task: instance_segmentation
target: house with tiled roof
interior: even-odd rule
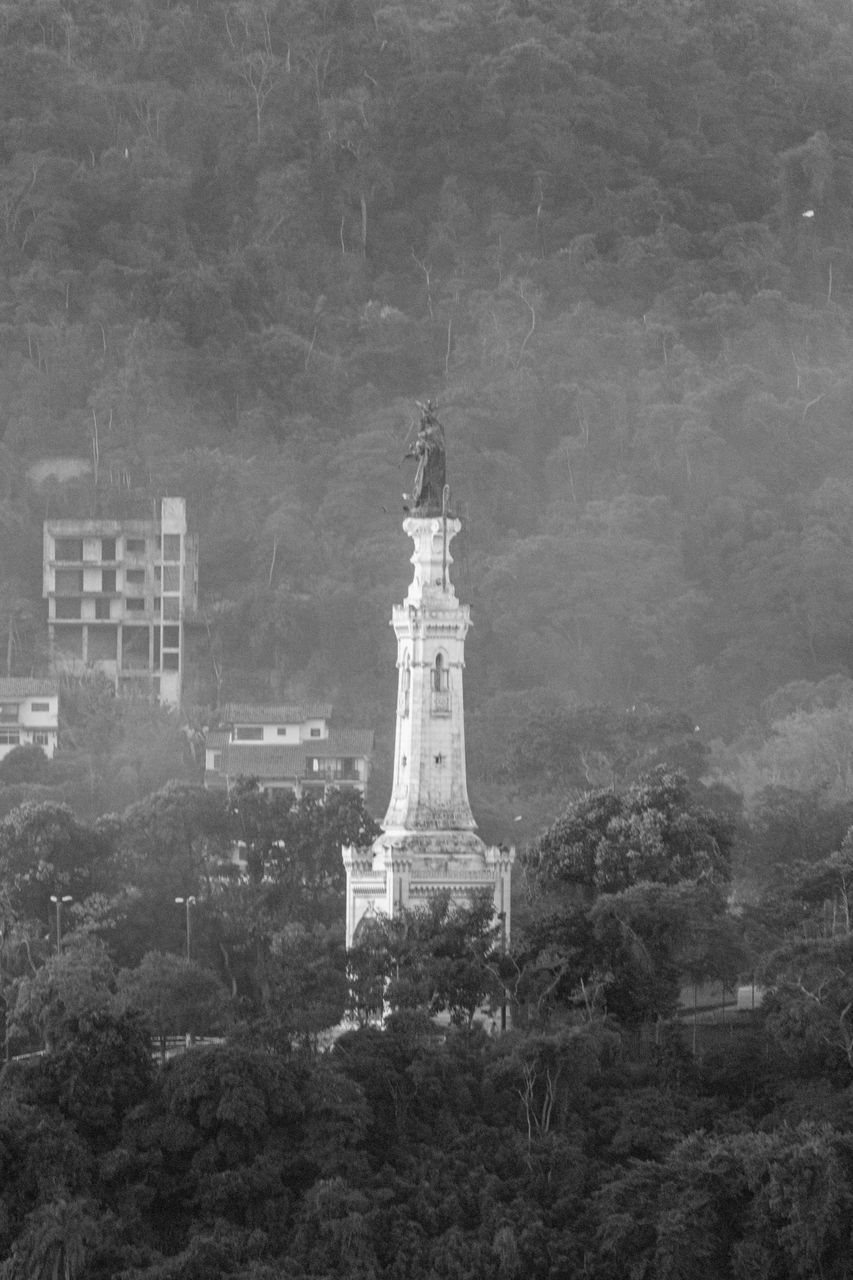
[[[219,726],[207,732],[205,746],[205,787],[228,790],[241,777],[253,777],[265,791],[290,789],[298,796],[310,791],[323,795],[328,788],[365,790],[373,747],[373,731],[339,727],[331,724],[332,708],[329,703],[259,704],[228,703],[221,709]]]
[[[51,759],[57,747],[58,724],[59,680],[54,678],[6,677],[0,679],[0,760],[19,745],[39,745]]]

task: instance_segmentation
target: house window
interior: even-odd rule
[[[144,554],[146,549],[145,538],[127,538],[125,545],[127,554]]]
[[[31,704],[31,711],[34,713],[46,713],[50,711],[50,706],[49,702],[33,701]]]
[[[110,599],[96,599],[95,604],[95,616],[96,620],[109,620],[111,615],[110,612]]]
[[[181,534],[163,534],[163,550],[162,557],[164,561],[173,562],[179,562],[181,557]]]
[[[82,539],[68,538],[56,538],[54,549],[54,557],[55,561],[74,562],[83,560],[83,546]]]
[[[310,738],[320,738],[322,735],[321,729],[317,727],[312,727],[310,730]]]
[[[6,723],[13,722],[17,723],[18,719],[18,703],[2,703],[0,706],[0,723]]]
[[[240,726],[235,728],[234,733],[235,740],[240,741],[263,741],[263,730],[262,726]]]
[[[212,769],[216,771],[221,770],[222,760],[222,752],[214,752],[212,755]]]
[[[5,745],[20,745],[20,732],[6,729],[0,729],[0,744]]]
[[[278,737],[284,737],[288,736],[289,729],[286,725],[285,727],[279,727],[275,730]]]
[[[81,601],[78,599],[63,599],[57,598],[55,602],[55,618],[62,620],[79,620],[81,617]]]
[[[32,732],[32,740],[35,745],[43,747],[49,746],[49,735],[46,731],[40,730]]]
[[[101,557],[102,561],[115,561],[116,557],[116,538],[105,538],[101,540]]]

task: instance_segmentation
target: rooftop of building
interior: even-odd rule
[[[329,719],[332,713],[332,704],[316,702],[300,704],[264,704],[226,703],[220,710],[220,721],[224,724],[256,725],[273,724],[301,724],[308,720]]]
[[[374,743],[374,734],[372,730],[349,728],[331,728],[327,738],[307,740],[304,745],[309,755],[323,758],[343,756],[351,757],[368,755],[372,752]]]
[[[256,744],[228,743],[223,755],[220,769],[209,773],[219,772],[234,778],[241,776],[265,779],[298,779],[304,776],[306,755],[304,746],[284,746],[276,744]]]
[[[40,677],[0,677],[0,698],[47,697],[59,695],[59,682],[58,678]]]
[[[346,759],[365,758],[372,753],[374,741],[373,731],[343,728],[331,730],[328,737],[323,739],[311,739],[294,745],[233,742],[219,730],[207,735],[206,748],[222,752],[218,770],[207,770],[208,777],[214,777],[218,774],[231,777],[250,776],[265,779],[300,779],[308,776],[307,759]]]

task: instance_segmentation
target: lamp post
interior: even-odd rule
[[[59,954],[61,947],[61,914],[62,904],[73,901],[72,895],[58,895],[50,894],[50,901],[56,906],[56,925],[57,947],[57,954]]]
[[[191,959],[191,908],[196,902],[196,897],[192,895],[185,897],[175,897],[176,904],[185,905],[186,909],[186,957],[188,961]]]

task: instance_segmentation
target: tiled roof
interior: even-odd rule
[[[221,750],[229,743],[230,739],[228,731],[223,729],[208,732],[205,737],[205,746],[206,750]]]
[[[226,774],[232,779],[239,776],[282,779],[287,778],[296,779],[304,775],[305,748],[301,746],[290,746],[229,743],[224,751],[219,772]]]
[[[222,751],[219,770],[206,770],[208,778],[227,775],[231,779],[241,776],[283,780],[304,778],[307,773],[306,758],[362,757],[369,755],[373,747],[373,731],[341,728],[325,739],[312,740],[296,745],[234,743],[219,734],[208,736],[206,746],[209,751],[216,736],[216,749]]]
[[[59,679],[23,677],[5,677],[0,679],[0,698],[7,698],[56,696],[59,692]]]
[[[370,730],[342,728],[330,730],[328,738],[308,740],[305,744],[309,755],[325,758],[342,756],[356,757],[369,755],[373,751],[374,733]]]
[[[220,719],[223,724],[300,724],[308,720],[329,719],[332,713],[332,705],[327,703],[283,704],[246,704],[228,703],[221,708]]]

